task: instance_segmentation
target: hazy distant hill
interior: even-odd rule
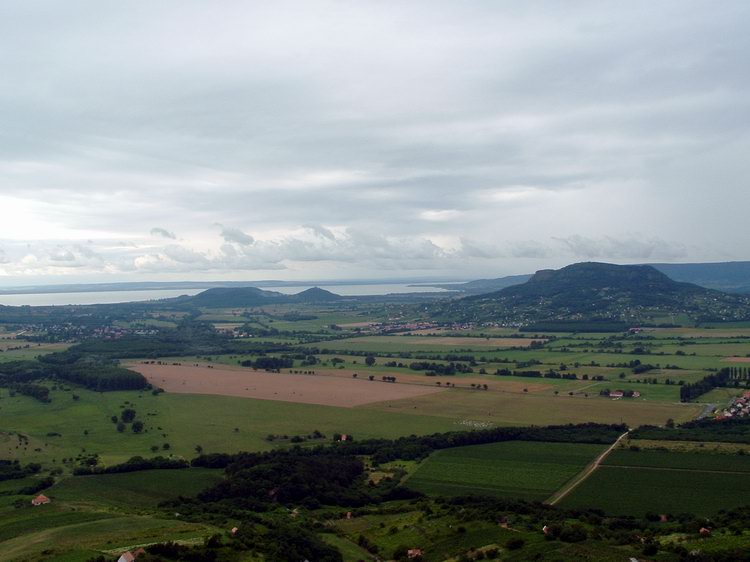
[[[248,307],[261,306],[269,304],[300,303],[328,302],[342,299],[342,297],[326,290],[315,287],[306,290],[294,295],[288,295],[277,292],[264,290],[254,287],[233,287],[231,288],[212,288],[191,297],[180,297],[182,303],[209,308]]]
[[[605,319],[642,322],[672,314],[686,314],[696,320],[739,320],[750,319],[750,298],[708,289],[693,284],[676,282],[651,266],[639,265],[616,265],[590,262],[570,265],[559,270],[541,270],[525,283],[508,287],[499,291],[435,304],[433,308],[435,316],[464,320],[493,321],[526,324],[540,321]]]
[[[187,298],[184,302],[201,307],[215,308],[259,306],[284,301],[286,296],[277,292],[267,291],[254,287],[235,287],[231,288],[212,288]]]
[[[704,263],[669,264],[651,264],[657,269],[677,281],[693,283],[705,287],[730,292],[750,293],[750,262],[746,261],[736,262]]]
[[[533,276],[530,274],[514,275],[491,279],[483,279],[475,280],[463,283],[445,283],[425,284],[413,285],[416,286],[435,287],[453,291],[458,291],[468,294],[480,294],[492,292],[511,286],[520,284],[529,280]]]
[[[692,283],[703,287],[736,293],[750,293],[750,261],[736,262],[665,264],[647,264],[662,272],[675,281]],[[521,284],[532,278],[531,274],[514,275],[490,279],[482,279],[461,283],[447,283],[419,284],[423,286],[437,287],[470,295],[483,294],[498,291],[507,287]]]
[[[332,292],[318,287],[313,287],[303,291],[290,297],[295,301],[300,302],[315,303],[337,301],[342,299],[343,297]]]

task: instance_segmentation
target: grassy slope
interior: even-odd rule
[[[181,495],[193,495],[221,478],[221,470],[190,469],[173,471],[148,471],[132,473],[66,478],[44,493],[53,499],[51,504],[32,508],[24,496],[24,507],[0,506],[0,560],[12,560],[21,557],[35,559],[44,551],[53,550],[42,557],[63,560],[87,560],[103,550],[119,552],[133,545],[168,540],[200,540],[216,531],[212,527],[170,519],[155,509],[157,503]]]

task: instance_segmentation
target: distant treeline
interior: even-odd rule
[[[715,373],[709,375],[696,382],[685,384],[680,388],[680,400],[683,402],[688,402],[695,399],[717,387],[722,387],[733,386],[738,387],[741,381],[747,384],[748,378],[748,369],[733,367],[725,367]]]
[[[38,473],[41,469],[41,465],[36,463],[32,463],[22,466],[18,460],[6,460],[0,459],[0,481],[19,479]]]
[[[613,443],[628,428],[623,424],[611,425],[591,423],[535,427],[503,427],[472,431],[441,433],[424,436],[407,436],[395,440],[381,439],[372,439],[353,442],[345,441],[312,449],[318,453],[343,454],[359,456],[369,455],[374,463],[382,463],[397,460],[420,460],[436,450],[472,445],[509,441],[534,441],[607,444]],[[225,468],[234,463],[246,458],[254,458],[258,455],[271,455],[272,453],[205,454],[193,459],[191,465],[212,468]]]
[[[34,398],[42,402],[47,403],[51,401],[49,397],[50,389],[46,386],[30,383],[16,383],[9,386],[11,393],[17,393]]]
[[[743,443],[750,443],[750,419],[744,418],[727,419],[719,421],[709,418],[690,421],[673,428],[665,427],[659,427],[647,425],[639,427],[630,433],[630,438],[637,439],[667,440],[676,441],[697,441]]]
[[[551,370],[544,372],[536,370],[524,370],[522,371],[506,369],[497,369],[494,375],[503,376],[512,376],[532,378],[542,378],[559,379],[576,380],[578,379],[578,375],[574,373],[563,373],[553,370]],[[604,376],[591,376],[591,380],[604,380]]]
[[[425,371],[427,375],[452,376],[458,373],[473,373],[472,367],[464,363],[458,363],[450,362],[446,364],[423,361],[421,362],[413,362],[408,365],[411,370],[421,371]]]
[[[542,321],[520,328],[520,332],[534,332],[538,333],[551,332],[585,332],[594,333],[623,332],[629,329],[630,325],[623,321],[607,320],[586,320],[582,321]]]
[[[160,329],[158,333],[146,336],[132,335],[110,340],[89,340],[70,348],[70,352],[91,354],[116,358],[153,358],[190,355],[211,355],[241,353],[294,351],[292,347],[284,344],[274,344],[266,342],[251,342],[244,340],[238,340],[217,332],[212,324],[187,318],[172,329]]]
[[[141,374],[110,363],[103,363],[91,358],[65,352],[41,356],[37,361],[16,361],[0,363],[0,385],[9,387],[19,392],[47,402],[49,390],[42,386],[30,384],[31,382],[46,379],[56,379],[80,385],[95,391],[132,390],[148,387],[148,382]]]
[[[98,474],[107,474],[133,472],[148,470],[163,469],[182,469],[189,468],[190,464],[185,459],[179,459],[167,458],[159,456],[148,459],[139,456],[135,456],[123,463],[106,467],[95,466],[91,467],[77,467],[74,471],[74,475],[83,476]]]
[[[262,356],[252,360],[246,360],[241,362],[241,366],[271,371],[276,371],[285,368],[290,368],[294,367],[294,360],[289,357],[272,357]]]

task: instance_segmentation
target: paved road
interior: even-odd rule
[[[717,404],[706,404],[704,407],[703,411],[697,416],[697,419],[702,419],[712,414],[712,413],[717,406]]]

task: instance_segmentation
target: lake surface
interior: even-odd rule
[[[41,293],[6,295],[0,295],[0,305],[15,306],[47,306],[70,305],[105,304],[148,301],[177,297],[183,295],[195,295],[207,289],[153,289],[151,290],[124,291],[79,292],[73,293]],[[411,287],[407,284],[395,283],[385,284],[324,285],[319,286],[340,295],[347,296],[382,295],[394,293],[445,292],[443,289],[428,287]],[[312,287],[314,285],[302,285],[298,286],[263,287],[264,290],[275,291],[285,294],[295,294]]]

